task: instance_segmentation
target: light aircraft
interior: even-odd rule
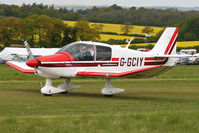
[[[62,93],[70,91],[79,87],[75,85],[71,84],[70,79],[76,77],[105,77],[105,86],[100,92],[106,96],[111,96],[116,93],[124,91],[123,89],[113,87],[111,84],[111,78],[117,77],[136,78],[156,77],[157,76],[173,67],[176,63],[176,58],[187,57],[187,55],[176,55],[176,42],[178,34],[178,28],[174,27],[167,27],[163,33],[154,47],[151,51],[145,52],[137,51],[132,49],[128,49],[130,41],[126,47],[121,47],[117,45],[109,45],[107,44],[89,41],[81,41],[72,43],[67,45],[60,50],[56,53],[52,55],[44,56],[33,58],[33,57],[27,42],[25,42],[26,47],[29,54],[30,60],[26,64],[22,63],[9,61],[7,64],[25,73],[34,73],[42,77],[46,78],[45,86],[41,89],[41,93],[46,96],[50,96],[56,93]],[[57,87],[52,86],[52,79],[57,79],[60,78],[65,78],[65,82]]]

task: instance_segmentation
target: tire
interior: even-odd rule
[[[113,94],[104,94],[105,97],[113,97]]]
[[[42,94],[45,96],[52,96],[52,94]]]
[[[67,94],[69,92],[67,91],[63,92],[60,93],[62,94]]]

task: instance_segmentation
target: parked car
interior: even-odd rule
[[[179,58],[179,60],[177,60],[177,64],[184,65],[190,65],[194,64],[194,61],[192,59],[188,58]]]
[[[182,64],[185,65],[191,65],[195,62],[189,58],[183,58],[182,60]]]
[[[196,58],[194,61],[194,65],[199,65],[199,58]]]
[[[193,55],[197,53],[197,50],[195,49],[181,49],[180,52],[180,54],[184,54]]]
[[[0,64],[6,64],[7,61],[6,61],[1,58],[0,59]]]
[[[177,64],[182,64],[183,58],[179,58],[177,61]]]
[[[16,54],[12,54],[13,57],[12,57],[11,61],[22,62],[26,62],[28,59],[26,55],[23,56],[22,54],[21,56]]]

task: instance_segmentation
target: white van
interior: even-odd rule
[[[196,49],[181,49],[180,52],[180,54],[185,54],[192,55],[196,54],[197,50],[196,52]]]

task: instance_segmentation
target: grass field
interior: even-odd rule
[[[121,30],[121,24],[114,24],[100,23],[104,25],[103,30],[103,32],[115,32],[119,34],[123,34],[123,32]],[[145,33],[142,33],[142,29],[146,26],[138,26],[134,25],[134,28],[128,33],[131,34],[138,34],[145,35]],[[152,27],[154,31],[152,31],[154,32],[150,34],[153,36],[154,36],[162,30],[163,30],[163,27],[156,27],[152,26],[151,29]],[[64,21],[64,23],[66,23],[70,26],[75,26],[73,25],[77,22],[75,21]],[[95,23],[90,23],[90,25],[94,24]]]
[[[56,132],[63,133],[112,133],[167,133],[192,133],[199,132],[199,78],[199,66],[178,66],[157,78],[149,79],[112,79],[113,86],[125,89],[125,91],[112,97],[105,97],[99,93],[104,85],[104,79],[95,79],[91,78],[81,79],[79,78],[71,80],[74,84],[81,85],[81,88],[73,91],[67,94],[57,94],[50,97],[44,97],[40,92],[40,87],[38,78],[34,75],[21,73],[6,65],[0,65],[0,132],[3,133],[28,133],[32,132],[41,133],[52,133]],[[55,86],[64,81],[63,79],[55,80]]]

